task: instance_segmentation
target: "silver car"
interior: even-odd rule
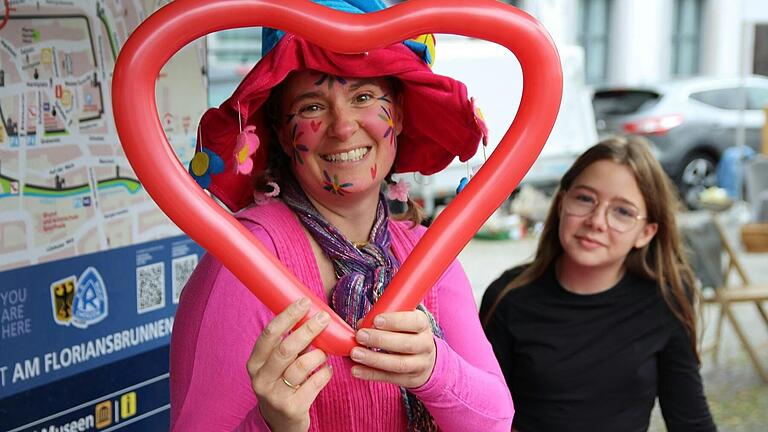
[[[768,108],[768,77],[749,76],[742,78],[691,78],[644,86],[599,88],[594,91],[593,103],[598,131],[601,136],[618,133],[642,135],[650,139],[655,146],[654,150],[663,167],[678,187],[681,197],[690,208],[697,208],[698,195],[701,190],[716,183],[716,167],[725,149],[743,143],[756,151],[760,149],[761,131],[765,124],[765,108]]]

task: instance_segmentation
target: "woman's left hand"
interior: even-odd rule
[[[432,374],[436,359],[436,348],[429,320],[424,313],[417,310],[405,312],[392,312],[379,314],[374,320],[374,328],[359,329],[356,334],[356,340],[360,345],[351,350],[351,359],[358,364],[352,367],[353,376],[365,380],[383,381],[407,388],[414,388],[425,384]]]

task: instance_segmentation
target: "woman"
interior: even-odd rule
[[[669,431],[710,431],[715,430],[702,388],[696,344],[696,332],[694,280],[682,249],[675,221],[676,201],[668,179],[643,138],[619,137],[602,141],[582,154],[563,177],[549,212],[534,261],[526,266],[506,271],[485,293],[480,311],[487,333],[515,399],[516,413],[513,427],[519,431],[646,431],[657,395]]]
[[[303,282],[355,329],[424,232],[412,202],[408,221],[391,220],[380,188],[392,172],[418,171],[429,174],[444,168],[456,155],[465,160],[475,152],[481,133],[463,84],[434,74],[410,46],[427,55],[430,50],[411,41],[355,55],[332,53],[288,33],[277,42],[276,31],[265,31],[265,55],[226,102],[205,114],[200,125],[202,155],[189,170],[237,215],[238,219]],[[275,316],[214,258],[206,254],[183,291],[175,323],[171,349],[171,418],[173,430],[386,431],[471,430],[509,431],[513,409],[508,389],[478,320],[469,283],[458,263],[453,263],[415,311],[384,313],[375,317],[373,329],[358,329],[351,358],[329,356],[310,345],[328,323],[328,315],[320,312],[291,333],[293,326],[308,312],[308,302],[302,299]],[[377,2],[333,2],[334,8],[367,13],[383,6]],[[219,175],[215,164],[225,164]]]

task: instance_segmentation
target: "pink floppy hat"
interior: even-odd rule
[[[266,169],[271,136],[264,107],[272,89],[279,85],[292,71],[311,70],[326,74],[348,78],[378,77],[389,76],[398,79],[403,105],[403,127],[398,139],[398,151],[393,170],[398,173],[417,172],[427,175],[443,170],[457,155],[462,162],[473,156],[484,133],[482,117],[476,115],[472,101],[468,100],[466,87],[459,81],[433,73],[427,63],[408,44],[400,43],[358,54],[341,54],[321,48],[293,34],[286,34],[250,71],[232,95],[217,108],[207,109],[200,122],[197,147],[199,153],[204,152],[206,163],[202,166],[193,159],[189,170],[198,182],[220,200],[232,211],[237,211],[253,203],[254,178]],[[427,48],[420,53],[429,61],[431,54]]]

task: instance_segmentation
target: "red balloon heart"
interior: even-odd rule
[[[331,354],[346,355],[356,345],[352,329],[323,302],[315,296],[239,223],[204,192],[189,175],[176,156],[165,135],[157,112],[154,83],[164,64],[185,45],[209,33],[241,27],[266,26],[297,34],[314,43],[336,52],[357,53],[398,42],[424,33],[450,33],[483,39],[503,45],[514,53],[522,66],[524,86],[517,116],[495,151],[467,186],[433,223],[362,324],[369,327],[374,316],[382,311],[413,310],[484,222],[515,188],[538,156],[552,128],[559,108],[562,89],[562,73],[556,49],[543,27],[526,13],[495,0],[412,0],[371,14],[349,14],[330,9],[305,0],[186,0],[171,2],[149,17],[135,30],[122,49],[115,67],[112,88],[115,122],[125,153],[142,184],[163,211],[188,235],[215,256],[273,311],[278,312],[300,297],[309,297],[314,302],[309,316],[323,309],[332,315],[331,325],[317,338],[315,345]]]

